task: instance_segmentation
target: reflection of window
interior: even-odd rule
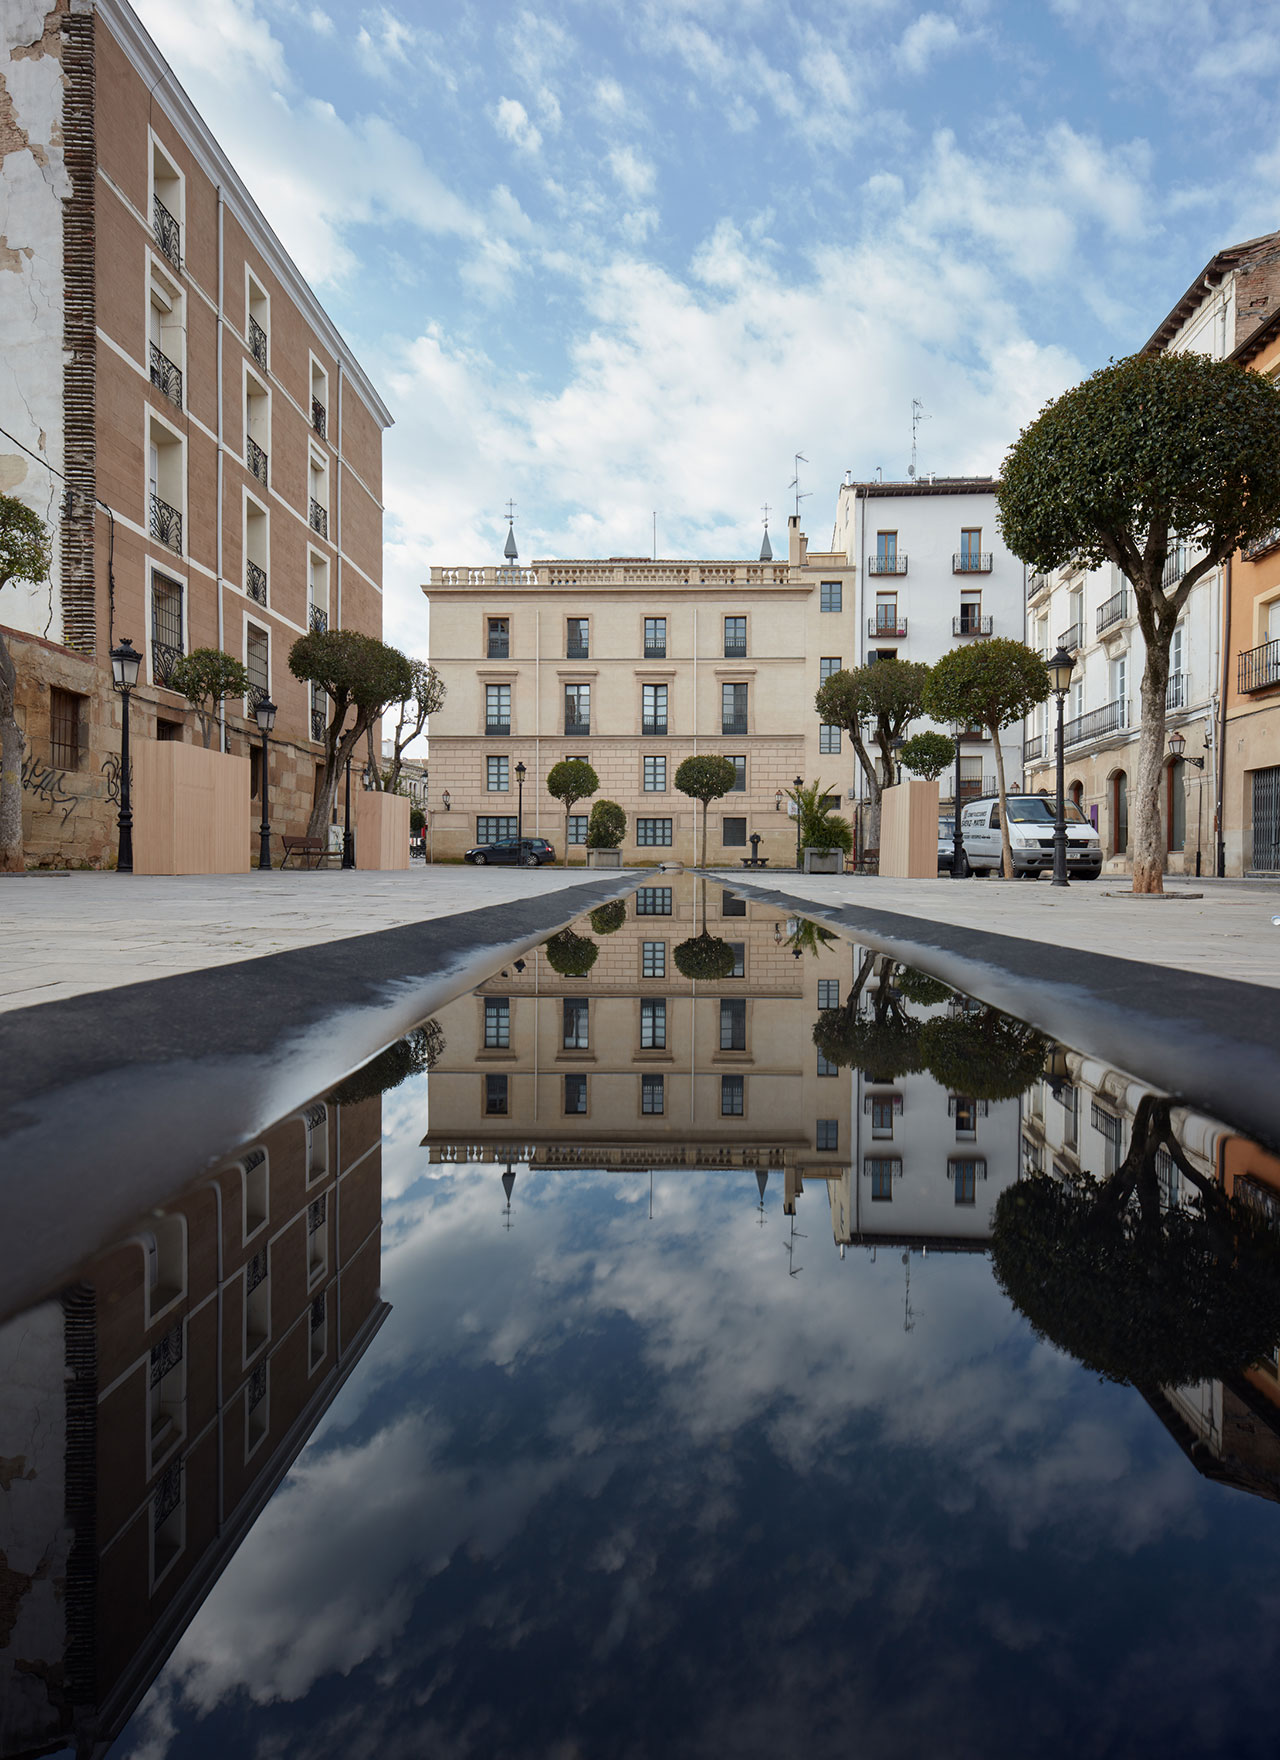
[[[977,1105],[972,1098],[957,1096],[954,1103],[955,1127],[957,1138],[976,1135]]]
[[[506,1115],[508,1111],[508,1077],[504,1074],[490,1074],[485,1076],[485,1110],[487,1115]]]
[[[566,1115],[584,1115],[587,1111],[587,1079],[585,1075],[576,1074],[564,1076],[564,1110]]]
[[[642,999],[641,1006],[641,1049],[666,1049],[666,1003],[664,998]]]
[[[819,1050],[817,1054],[817,1068],[816,1072],[819,1077],[836,1077],[839,1073],[839,1066],[832,1062]]]
[[[746,774],[747,762],[745,755],[729,756],[728,760],[735,768],[735,779],[730,792],[745,792],[747,785],[747,778]]]
[[[486,1048],[510,1048],[510,999],[487,997],[484,1006],[484,1043]]]
[[[740,1075],[726,1075],[721,1077],[721,1116],[744,1116],[744,1077]]]
[[[509,659],[509,620],[505,618],[489,618],[487,627],[488,633],[487,658]]]
[[[895,1159],[885,1158],[867,1158],[864,1162],[864,1173],[869,1174],[871,1182],[871,1197],[873,1201],[892,1202],[892,1182],[895,1169],[899,1164]]]
[[[746,999],[726,999],[720,1001],[719,1045],[721,1050],[746,1050]]]
[[[979,1176],[985,1177],[985,1163],[977,1160],[952,1158],[949,1165],[954,1185],[954,1201],[957,1206],[974,1205],[976,1192],[976,1181]]]
[[[838,1119],[818,1119],[816,1123],[816,1148],[820,1150],[834,1150],[838,1149],[839,1129]]]
[[[649,978],[663,978],[666,974],[666,944],[662,941],[647,941],[642,942],[642,976]]]
[[[672,912],[672,887],[642,887],[637,890],[635,906],[637,916],[653,916],[657,915],[670,916]]]
[[[735,978],[743,977],[745,973],[745,942],[729,942],[734,959],[733,969],[728,975]]]
[[[588,1024],[589,1010],[587,998],[566,998],[563,1002],[563,1048],[585,1050],[589,1048],[589,1031]]]
[[[726,889],[722,894],[721,913],[722,917],[746,917],[746,899]]]
[[[660,1075],[644,1075],[642,1079],[642,1113],[658,1115],[664,1113],[664,1077]]]
[[[817,1005],[821,1009],[839,1008],[839,981],[834,979],[819,979],[817,986]]]
[[[871,1097],[871,1124],[873,1138],[892,1139],[893,1131],[894,1103],[892,1098]]]

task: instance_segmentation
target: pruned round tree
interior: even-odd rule
[[[1012,877],[1014,871],[1007,810],[1007,794],[1000,731],[1025,717],[1029,710],[1046,699],[1051,689],[1046,665],[1034,651],[1022,642],[1006,638],[988,638],[970,642],[946,652],[932,668],[925,694],[925,708],[937,720],[962,726],[981,725],[992,741],[1000,806],[1004,876]],[[959,813],[962,804],[957,797],[956,809]]]
[[[552,766],[546,777],[546,787],[549,794],[563,805],[565,813],[565,864],[569,865],[569,820],[574,806],[581,800],[589,798],[597,792],[600,785],[597,773],[589,763],[581,759],[564,759]]]
[[[229,699],[246,697],[250,687],[248,672],[242,662],[223,650],[210,648],[199,648],[183,656],[174,664],[170,679],[172,688],[186,698],[197,715],[205,749],[211,746],[223,705]]]
[[[289,653],[289,669],[297,679],[319,686],[328,696],[333,709],[324,736],[324,766],[308,826],[308,836],[325,838],[341,771],[368,731],[390,704],[403,701],[413,690],[412,662],[401,651],[359,631],[339,630],[310,632],[296,639]]]
[[[544,943],[543,950],[550,966],[561,977],[574,978],[587,976],[596,962],[599,952],[598,945],[590,938],[565,928]]]
[[[22,773],[24,738],[16,718],[17,672],[7,645],[0,631],[0,872],[19,873],[26,871],[22,827]],[[0,494],[0,589],[14,581],[38,584],[47,578],[51,564],[51,536],[42,518],[14,496]]]
[[[865,954],[859,974],[842,1007],[822,1011],[811,1032],[814,1044],[826,1059],[840,1067],[861,1068],[872,1080],[891,1081],[922,1068],[919,1047],[921,1024],[903,1008],[896,978],[897,962],[882,960],[869,1014],[863,1014],[860,1001],[876,963],[876,955]]]
[[[1076,560],[1091,568],[1109,561],[1128,578],[1145,647],[1136,785],[1132,792],[1134,892],[1161,892],[1165,854],[1159,804],[1165,748],[1166,701],[1173,630],[1197,580],[1280,525],[1280,387],[1237,364],[1196,354],[1134,355],[1103,369],[1049,404],[1015,442],[1004,463],[997,499],[1000,530],[1013,552],[1040,573]],[[1166,561],[1180,543],[1200,553],[1184,573],[1164,584]]]
[[[673,962],[682,976],[693,981],[717,981],[731,976],[736,962],[734,951],[729,942],[711,935],[704,929],[703,933],[677,944],[673,950]]]
[[[871,807],[868,839],[870,847],[879,847],[882,793],[886,779],[892,775],[893,743],[924,710],[924,692],[930,669],[925,663],[894,660],[833,672],[820,686],[815,696],[815,708],[823,725],[840,727],[848,736],[867,782]],[[867,732],[879,758],[878,766],[867,746]]]
[[[988,1005],[977,1011],[931,1018],[923,1024],[920,1036],[921,1060],[937,1082],[950,1093],[993,1102],[1018,1098],[1042,1075],[1050,1043],[1038,1030]]]
[[[596,908],[590,913],[589,922],[594,933],[604,936],[614,933],[623,927],[627,920],[625,899],[617,899]]]
[[[588,821],[586,844],[588,849],[607,850],[619,848],[624,840],[626,829],[626,813],[619,803],[606,799],[593,802]]]
[[[728,758],[713,754],[701,754],[684,759],[675,772],[674,781],[676,790],[702,803],[702,828],[700,865],[706,867],[707,825],[709,804],[712,800],[721,798],[733,789],[736,779],[736,769]]]
[[[930,781],[936,781],[954,762],[956,750],[954,742],[946,736],[935,731],[926,731],[905,741],[898,751],[899,762],[914,774]]]

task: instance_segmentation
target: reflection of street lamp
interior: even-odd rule
[[[1056,794],[1052,885],[1062,887],[1069,885],[1067,869],[1067,839],[1065,815],[1064,750],[1064,702],[1074,669],[1074,656],[1061,645],[1047,663],[1050,685],[1057,698]]]
[[[961,823],[961,752],[963,725],[957,721],[953,728],[953,737],[956,769],[951,876],[953,880],[964,878],[967,865]]]
[[[1186,738],[1180,730],[1175,729],[1168,735],[1168,746],[1170,754],[1174,761],[1183,761],[1194,766],[1202,772],[1205,768],[1205,756],[1185,758]],[[1201,829],[1203,802],[1203,788],[1197,788],[1197,830],[1195,864],[1195,871],[1197,878],[1201,873]]]
[[[1062,1087],[1070,1083],[1070,1070],[1065,1048],[1055,1043],[1044,1066],[1044,1075],[1054,1099],[1061,1103],[1063,1099]]]
[[[262,799],[262,818],[260,828],[259,870],[270,870],[272,866],[270,847],[271,830],[269,820],[269,760],[268,737],[274,725],[278,707],[266,696],[258,698],[254,711],[256,720],[262,736],[260,779]]]
[[[780,787],[776,792],[775,797],[775,810],[781,812],[784,796],[783,792]]]
[[[515,772],[518,788],[517,823],[517,862],[523,862],[523,809],[522,805],[523,793],[523,788],[527,772],[526,765],[521,761],[515,765]]]
[[[891,750],[894,755],[894,771],[891,781],[895,784],[901,784],[901,771],[900,752],[906,742],[904,737],[900,736],[891,741]]]
[[[796,791],[796,806],[797,820],[796,843],[796,866],[798,872],[801,867],[801,810],[799,798],[799,792],[803,786],[803,778],[798,776],[794,781],[794,787]]]
[[[110,651],[114,686],[122,696],[122,714],[118,829],[119,833],[117,871],[133,873],[131,779],[131,766],[129,746],[130,718],[130,697],[137,684],[142,656],[133,647],[130,638],[122,638],[120,645]]]
[[[446,787],[442,794],[442,803],[445,811],[448,812],[451,810],[451,798],[449,792]]]

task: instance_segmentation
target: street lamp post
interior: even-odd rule
[[[1168,735],[1168,747],[1171,757],[1176,761],[1181,760],[1196,767],[1203,772],[1205,768],[1204,756],[1183,759],[1187,741],[1180,729],[1175,729]],[[1197,834],[1195,860],[1195,872],[1197,878],[1201,876],[1201,825],[1203,788],[1197,790]]]
[[[345,767],[345,819],[341,868],[354,870],[356,866],[354,836],[351,823],[351,760],[348,754]]]
[[[522,803],[524,782],[527,774],[526,765],[521,761],[516,764],[515,768],[518,790],[517,821],[517,862],[523,862],[523,810]]]
[[[110,651],[114,686],[122,696],[122,713],[119,796],[117,872],[133,873],[131,777],[130,740],[130,697],[137,684],[142,656],[133,646],[130,639],[125,636],[118,647]]]
[[[266,696],[262,696],[255,705],[255,717],[262,736],[260,785],[262,796],[262,818],[259,831],[260,843],[258,866],[259,870],[271,870],[272,864],[270,846],[271,830],[269,820],[269,760],[268,737],[273,728],[278,707]]]
[[[1056,761],[1056,793],[1052,885],[1060,887],[1068,886],[1067,841],[1065,814],[1064,752],[1064,702],[1074,668],[1074,656],[1061,645],[1047,663],[1050,684],[1057,700]]]
[[[962,804],[961,793],[961,752],[963,728],[958,722],[953,728],[953,740],[955,748],[955,762],[956,768],[953,831],[953,847],[950,873],[953,880],[963,879],[966,873],[967,861],[963,839],[961,819]]]
[[[798,873],[801,868],[801,810],[799,798],[799,793],[803,786],[803,778],[798,776],[794,780],[793,785],[796,791],[796,816],[797,820],[796,839],[796,866]]]

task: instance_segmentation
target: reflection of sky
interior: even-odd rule
[[[421,1148],[425,1087],[417,1078],[387,1097],[384,1291],[395,1310],[357,1374],[199,1613],[119,1748],[137,1760],[209,1755],[516,1757],[680,1756],[1270,1754],[1268,1676],[1276,1659],[1280,1509],[1200,1481],[1135,1392],[1099,1383],[1032,1337],[997,1291],[984,1258],[911,1257],[912,1331],[907,1332],[900,1255],[835,1254],[820,1186],[799,1203],[798,1278],[788,1278],[779,1192],[759,1228],[754,1172],[657,1175],[652,1222],[645,1174],[518,1172],[508,1233],[499,1167],[430,1167]]]

